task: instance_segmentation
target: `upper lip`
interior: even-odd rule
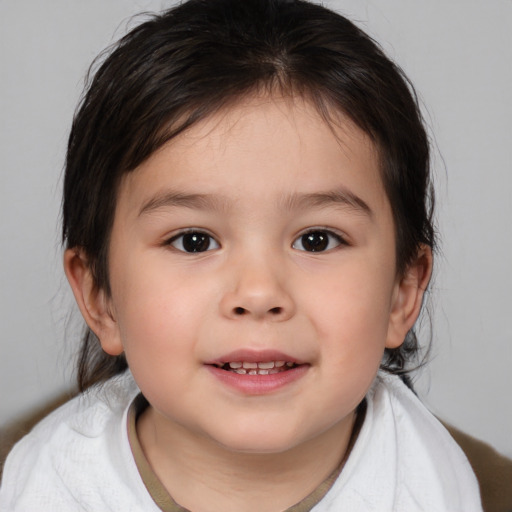
[[[221,356],[218,358],[206,362],[206,364],[215,365],[223,364],[231,362],[248,362],[252,363],[276,361],[292,362],[298,365],[304,363],[296,358],[280,351],[270,349],[264,350],[258,350],[240,349]]]

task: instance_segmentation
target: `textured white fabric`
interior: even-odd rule
[[[389,512],[470,512],[482,510],[477,480],[463,452],[440,423],[423,405],[409,388],[397,377],[380,373],[366,397],[368,406],[365,421],[348,460],[340,476],[323,500],[313,508],[314,512],[362,511]]]
[[[96,389],[71,401],[45,419],[13,449],[6,462],[0,494],[0,512],[59,512],[88,511],[92,512],[125,511],[158,512],[158,508],[149,495],[141,479],[131,453],[127,433],[127,410],[139,390],[128,373],[110,381],[102,389]],[[314,512],[350,511],[409,512],[466,512],[481,511],[478,484],[463,453],[440,424],[423,406],[415,396],[397,377],[379,374],[367,396],[366,418],[350,456],[340,476],[323,500],[313,508]]]
[[[95,389],[69,402],[46,418],[27,436],[18,443],[7,458],[0,493],[0,512],[72,512],[79,511],[96,512],[123,511],[134,512],[138,511],[159,512],[141,480],[131,453],[127,431],[127,411],[130,403],[139,392],[129,373],[109,381],[102,389]]]

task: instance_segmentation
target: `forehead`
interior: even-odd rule
[[[301,97],[265,97],[252,96],[226,108],[198,123],[165,144],[135,170],[122,178],[117,205],[123,209],[140,210],[157,195],[170,189],[187,194],[197,193],[225,198],[226,202],[265,203],[271,198],[282,204],[295,194],[310,194],[344,188],[364,202],[371,202],[378,208],[385,207],[387,201],[381,179],[378,152],[370,137],[357,127],[348,117],[336,112],[327,120],[311,102]]]

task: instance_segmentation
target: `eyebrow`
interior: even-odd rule
[[[343,188],[335,190],[323,192],[302,194],[293,194],[284,199],[284,207],[290,210],[298,210],[310,208],[318,208],[334,206],[340,206],[352,210],[357,213],[361,213],[373,218],[373,212],[369,205],[361,198],[352,192]]]
[[[283,209],[292,211],[311,208],[336,207],[341,207],[373,217],[373,212],[367,203],[357,195],[344,188],[331,191],[312,193],[296,193],[283,198],[280,202]],[[139,216],[149,213],[162,208],[185,207],[185,208],[215,211],[228,210],[229,202],[227,197],[208,194],[194,194],[172,191],[167,191],[156,195],[144,203],[139,212]]]
[[[192,194],[173,191],[167,191],[156,195],[144,203],[139,212],[139,216],[149,213],[162,208],[183,207],[194,209],[213,210],[213,211],[226,209],[227,205],[226,199],[222,197],[208,194]]]

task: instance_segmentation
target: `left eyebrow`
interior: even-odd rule
[[[285,208],[291,210],[299,210],[309,208],[319,208],[333,206],[340,206],[347,209],[352,210],[357,213],[361,213],[373,218],[373,211],[364,200],[352,192],[346,189],[338,189],[336,190],[323,192],[302,194],[293,194],[285,198],[283,201]]]
[[[144,203],[139,212],[138,217],[159,209],[168,208],[183,207],[193,209],[210,210],[217,211],[226,209],[227,205],[224,197],[207,194],[193,194],[171,191],[166,191],[151,198]]]

